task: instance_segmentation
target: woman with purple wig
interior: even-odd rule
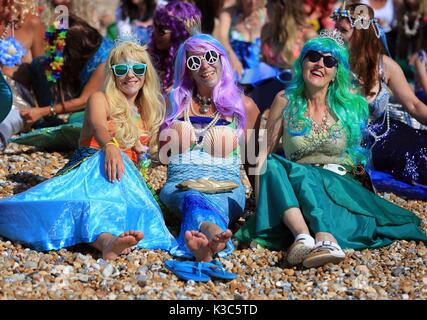
[[[245,189],[240,178],[240,158],[239,139],[243,142],[250,138],[247,129],[252,129],[259,114],[258,108],[250,98],[244,96],[235,83],[234,73],[224,47],[212,35],[198,34],[187,39],[178,50],[175,63],[174,86],[169,95],[165,125],[160,137],[160,141],[167,141],[161,149],[159,155],[162,162],[169,154],[168,178],[160,194],[160,198],[170,211],[182,214],[181,230],[178,240],[178,246],[172,249],[172,254],[176,256],[193,257],[198,261],[211,261],[217,252],[221,258],[232,252],[233,246],[230,240],[232,233],[228,228],[229,222],[237,220],[242,214],[245,206]]]
[[[154,64],[160,76],[163,91],[167,92],[171,90],[173,78],[173,69],[174,61],[179,45],[195,32],[199,32],[201,28],[201,14],[198,8],[193,4],[182,2],[173,2],[163,6],[159,7],[154,14],[153,25],[154,29],[149,47]]]

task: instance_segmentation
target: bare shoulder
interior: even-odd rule
[[[32,14],[28,14],[25,19],[25,20],[24,24],[26,29],[32,30],[40,28],[44,28],[44,26],[41,20],[38,16]]]
[[[393,79],[398,80],[400,80],[402,76],[404,77],[403,71],[399,64],[391,58],[385,55],[383,55],[383,57],[384,71],[387,82],[388,83],[392,75],[393,75]]]
[[[273,104],[282,104],[282,106],[286,106],[288,101],[286,97],[285,90],[282,90],[277,93],[273,102]]]
[[[315,37],[318,36],[317,32],[310,26],[308,26],[304,34],[304,40],[306,41],[310,40],[310,39]]]
[[[88,108],[95,108],[99,109],[101,106],[105,108],[106,111],[108,108],[108,101],[106,96],[104,92],[98,91],[97,91],[90,96],[88,100]]]
[[[397,62],[393,60],[393,59],[386,55],[383,55],[384,71],[389,74],[392,74],[394,70],[395,71],[401,69]]]
[[[243,101],[244,105],[246,108],[246,109],[251,108],[257,107],[256,104],[253,99],[249,97],[244,95],[243,97]]]

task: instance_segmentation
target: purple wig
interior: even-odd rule
[[[192,98],[195,85],[190,72],[186,66],[187,52],[193,52],[199,54],[203,54],[209,50],[214,50],[220,54],[220,59],[222,67],[220,80],[213,90],[213,101],[218,111],[225,116],[235,116],[237,121],[237,127],[240,135],[242,133],[246,123],[246,114],[243,102],[243,93],[238,87],[235,80],[235,76],[225,49],[221,43],[210,35],[204,34],[199,34],[193,36],[188,39],[179,47],[175,61],[174,80],[174,85],[173,89],[169,95],[170,102],[165,119],[165,125],[169,126],[176,116],[178,116],[190,102]]]
[[[150,53],[153,58],[153,62],[156,68],[160,72],[163,91],[172,85],[173,75],[173,66],[176,53],[180,44],[195,32],[199,32],[201,28],[201,11],[194,5],[189,3],[177,1],[179,2],[172,2],[158,8],[155,12],[153,20],[154,24],[162,27],[171,30],[171,45],[169,49],[165,50],[160,50],[156,48],[154,41],[154,35],[153,33],[149,48]]]

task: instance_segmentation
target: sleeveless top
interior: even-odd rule
[[[300,135],[296,135],[289,133],[287,122],[285,118],[282,138],[284,151],[287,158],[293,161],[304,164],[332,164],[351,165],[350,158],[345,154],[346,144],[346,137],[344,129],[340,120],[336,121],[329,113],[322,125],[318,125],[310,118],[312,126],[306,134]]]
[[[391,95],[390,89],[389,89],[385,79],[384,67],[383,62],[381,58],[379,67],[380,77],[380,87],[379,91],[373,101],[369,102],[369,109],[370,117],[373,121],[377,119],[384,114],[389,103]]]
[[[380,89],[377,95],[374,100],[369,103],[370,119],[372,122],[378,119],[382,116],[387,117],[387,108],[389,112],[389,116],[393,119],[401,122],[415,129],[421,129],[426,130],[427,126],[425,126],[420,123],[407,112],[402,105],[394,103],[390,103],[390,99],[392,95],[390,90],[386,82],[385,77],[383,60],[381,58],[379,69],[381,79],[380,82]]]
[[[110,52],[114,46],[114,43],[111,39],[103,38],[102,42],[97,50],[88,60],[85,65],[85,66],[80,74],[81,88],[83,88],[89,80],[92,74],[99,65],[107,61]]]
[[[261,55],[261,36],[257,37],[253,42],[247,41],[245,37],[242,33],[235,29],[235,25],[237,24],[237,20],[238,16],[233,16],[229,34],[230,44],[232,48],[239,60],[242,64],[244,69],[248,69],[254,67],[259,63]],[[261,25],[263,25],[265,20],[265,16],[263,14],[260,18],[261,22]]]
[[[393,0],[387,0],[386,4],[382,8],[378,9],[373,9],[375,14],[375,18],[382,20],[384,24],[383,28],[386,33],[390,32],[393,26],[395,11],[394,8]],[[363,0],[359,2],[361,3],[359,4],[365,4],[371,6],[369,2],[369,0]]]
[[[91,136],[87,138],[80,139],[79,144],[80,147],[87,147],[95,149],[101,149],[100,145],[99,145],[94,136]],[[133,148],[123,149],[125,148],[120,148],[134,163],[138,163],[138,154]],[[150,139],[149,135],[145,134],[144,134],[140,137],[139,141],[142,145],[147,146],[149,145]],[[133,117],[136,122],[138,127],[142,130],[143,128],[143,124],[142,119],[140,114],[138,113],[139,114],[134,114]]]

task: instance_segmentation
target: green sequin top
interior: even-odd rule
[[[287,158],[293,161],[304,164],[326,164],[331,163],[345,165],[352,165],[349,156],[345,153],[346,145],[346,138],[345,131],[340,120],[336,120],[329,116],[325,123],[319,125],[309,118],[309,122],[312,123],[312,126],[305,135],[293,135],[289,133],[286,120],[284,123],[284,127],[282,139],[284,152]]]

